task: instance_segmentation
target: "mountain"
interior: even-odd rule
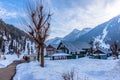
[[[59,44],[61,42],[62,38],[58,37],[55,37],[55,38],[47,40],[45,43],[46,45],[53,44]]]
[[[12,39],[16,39],[17,40],[22,38],[22,36],[24,36],[28,38],[30,37],[27,35],[28,34],[23,31],[17,28],[12,25],[5,23],[1,18],[0,21],[0,35],[3,35],[3,32],[8,39],[10,35]]]
[[[63,40],[68,41],[74,41],[80,37],[82,35],[83,35],[91,30],[91,28],[85,28],[81,30],[75,29],[70,33],[63,38]]]
[[[117,16],[113,18],[108,21],[101,24],[97,26],[93,29],[87,33],[79,37],[76,41],[81,41],[79,42],[85,41],[86,42],[95,41],[96,40],[101,42],[102,44],[102,42],[110,44],[113,44],[116,40],[120,45],[120,15],[118,16]]]
[[[47,40],[45,43],[46,43],[46,45],[52,44],[53,45],[58,44],[62,41],[60,40],[69,41],[74,41],[80,37],[82,35],[86,33],[92,29],[90,28],[85,28],[82,30],[75,29],[63,38],[56,37],[52,39]]]

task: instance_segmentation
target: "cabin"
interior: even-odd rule
[[[60,52],[71,54],[77,54],[77,49],[71,42],[67,41],[61,41],[61,42],[58,46],[57,50]]]
[[[90,47],[90,45],[88,43],[84,42],[76,42],[78,43],[74,42],[66,41],[61,41],[61,42],[58,46],[57,50],[67,53],[72,54],[79,54],[81,50],[82,52],[83,50],[84,49],[89,49]]]
[[[87,53],[86,50],[82,50],[84,49],[82,48],[87,49],[91,48],[90,47],[90,45],[85,42],[78,42],[80,43],[76,42],[78,43],[74,42],[66,41],[61,41],[61,42],[58,46],[57,50],[64,53],[71,54],[72,56],[67,58],[72,59],[74,59],[82,57],[84,57],[86,54]],[[87,50],[87,51],[88,51],[89,50]]]
[[[100,59],[107,59],[107,57],[111,56],[111,53],[108,49],[104,49],[100,48],[96,50],[95,49],[93,56],[93,58]]]
[[[112,52],[108,49],[101,48],[97,49],[95,52],[94,50],[94,54],[106,54],[108,57],[112,55]]]
[[[49,44],[46,48],[46,55],[48,55],[48,56],[53,54],[57,52],[57,44]]]

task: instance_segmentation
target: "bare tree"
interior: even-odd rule
[[[41,62],[41,67],[44,67],[44,47],[45,47],[44,43],[49,34],[48,33],[50,26],[50,19],[51,15],[49,10],[49,13],[48,10],[45,9],[42,3],[42,0],[35,0],[31,1],[29,0],[27,3],[27,7],[26,5],[27,11],[28,19],[25,19],[28,21],[24,21],[27,23],[25,25],[29,28],[29,32],[28,30],[30,36],[31,36],[36,43],[37,47],[38,54],[37,56],[37,60]]]
[[[118,46],[117,42],[114,42],[114,44],[110,46],[110,48],[112,52],[112,53],[118,60]]]
[[[63,80],[74,80],[75,73],[74,70],[69,71],[71,72],[63,73],[62,76]]]

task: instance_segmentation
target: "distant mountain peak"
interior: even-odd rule
[[[74,41],[78,38],[80,38],[78,37],[86,33],[92,29],[90,28],[86,28],[82,30],[76,29],[77,28],[74,29],[67,35],[63,38],[57,37],[54,38],[46,41],[46,43],[45,41],[46,45],[53,44],[59,44],[61,40],[68,41]]]
[[[53,45],[58,44],[61,42],[62,38],[58,37],[56,37],[51,39],[50,39],[45,42],[45,43],[47,46],[51,44],[55,44]]]
[[[109,44],[110,45],[114,43],[116,41],[118,41],[119,43],[118,45],[120,45],[120,39],[119,37],[120,35],[120,15],[117,16],[113,18],[108,21],[101,24],[100,24],[94,28],[84,35],[80,36],[78,40],[75,41],[83,41],[87,42],[94,41],[95,37],[96,38],[98,39],[99,37],[99,42],[100,40],[102,44],[104,41],[105,44]]]
[[[86,28],[81,30],[75,29],[63,38],[64,40],[69,41],[74,41],[80,37],[82,35],[86,33],[90,30],[92,30],[90,28]]]
[[[75,30],[74,28],[72,32],[79,32],[81,30],[79,30],[75,28]]]

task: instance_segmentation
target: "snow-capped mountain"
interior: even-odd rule
[[[99,43],[105,43],[112,44],[116,41],[119,42],[120,45],[120,15],[118,16],[117,16],[113,18],[108,21],[101,24],[97,26],[93,29],[87,33],[79,37],[80,38],[75,41],[83,41],[88,42],[97,40],[101,42]]]
[[[70,41],[74,41],[80,37],[82,35],[86,33],[92,29],[90,28],[85,28],[82,30],[75,29],[63,38],[56,37],[52,39],[50,39],[45,42],[47,44],[45,45],[54,44],[58,44],[62,41],[60,40]]]
[[[45,43],[46,45],[53,44],[59,44],[61,42],[62,38],[58,37],[55,37],[55,38],[47,40]]]
[[[83,35],[91,30],[91,28],[85,28],[81,30],[75,29],[70,33],[63,38],[63,40],[68,41],[74,41],[80,37],[82,35]]]

